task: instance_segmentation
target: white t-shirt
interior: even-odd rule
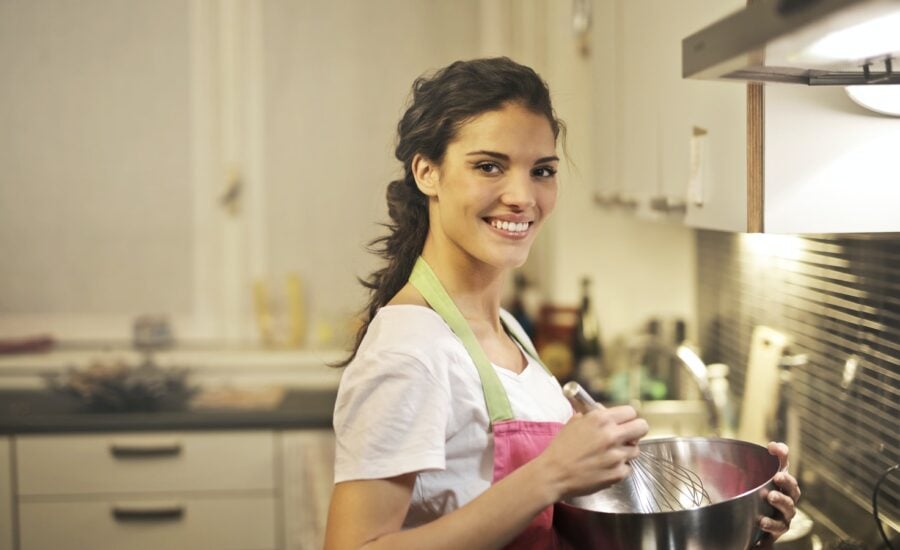
[[[355,358],[342,375],[335,408],[334,423],[336,438],[335,483],[349,480],[386,478],[418,471],[410,508],[403,526],[410,527],[429,522],[468,503],[491,485],[493,470],[493,440],[489,432],[490,423],[477,370],[461,341],[437,313],[427,307],[412,305],[383,306],[372,320]],[[564,397],[558,382],[527,354],[528,364],[521,374],[493,365],[508,395],[516,419],[522,420],[566,422],[572,415],[571,407]],[[507,326],[523,341],[528,341],[521,328],[509,313],[500,311]]]

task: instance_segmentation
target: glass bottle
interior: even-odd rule
[[[573,347],[573,357],[575,365],[575,379],[581,383],[586,389],[596,397],[603,397],[603,349],[600,336],[599,322],[591,300],[591,280],[588,276],[581,280],[582,292],[581,303],[578,311],[575,328]]]

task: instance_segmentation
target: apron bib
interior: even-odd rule
[[[423,258],[419,257],[409,278],[409,282],[420,292],[431,308],[439,314],[461,341],[475,364],[481,383],[491,424],[494,446],[493,484],[540,454],[549,444],[562,427],[563,423],[516,420],[503,385],[468,324],[430,267]],[[513,550],[538,550],[553,549],[559,546],[552,526],[553,510],[552,504],[539,513],[522,533],[505,548]],[[513,332],[508,332],[529,355],[546,369],[539,360],[535,351],[519,339]]]

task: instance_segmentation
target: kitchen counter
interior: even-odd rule
[[[53,433],[182,430],[255,429],[319,429],[330,428],[337,388],[290,388],[275,406],[250,408],[234,406],[202,407],[146,412],[122,412],[102,413],[85,411],[72,399],[43,390],[0,390],[0,434]]]

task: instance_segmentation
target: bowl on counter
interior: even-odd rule
[[[765,447],[737,440],[697,437],[693,438],[667,438],[640,441],[641,463],[655,457],[671,463],[671,472],[656,470],[649,480],[634,466],[629,477],[617,484],[593,494],[569,499],[555,505],[554,524],[565,548],[617,550],[630,550],[642,548],[692,550],[716,548],[741,549],[751,547],[763,534],[759,527],[760,519],[774,510],[765,498],[775,487],[773,477],[779,470],[779,462]],[[698,490],[697,477],[705,494],[702,501],[692,501]],[[695,482],[683,475],[685,470],[696,475]],[[679,504],[673,505],[669,497]]]

